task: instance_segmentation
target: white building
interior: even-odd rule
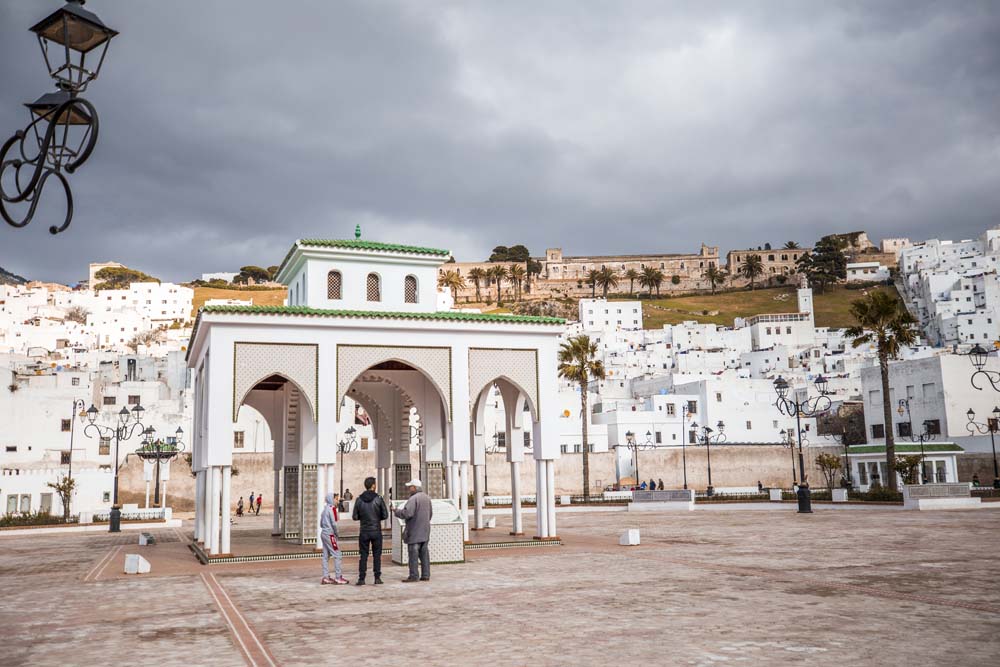
[[[882,282],[890,279],[890,268],[883,265],[879,262],[855,262],[846,264],[846,278],[847,282]]]

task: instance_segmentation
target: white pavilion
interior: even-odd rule
[[[474,494],[474,526],[482,529],[483,477],[485,462],[484,408],[494,387],[500,390],[506,413],[506,443],[521,443],[529,431],[535,465],[536,539],[556,538],[554,461],[559,455],[556,397],[558,339],[564,324],[559,318],[472,313],[437,309],[437,269],[451,257],[447,250],[363,241],[358,228],[355,240],[297,240],[278,269],[277,280],[289,287],[286,306],[209,306],[199,311],[186,358],[196,380],[191,466],[197,477],[195,537],[210,556],[231,554],[230,514],[233,449],[231,426],[243,405],[253,406],[266,419],[275,440],[274,457],[274,534],[301,544],[316,544],[323,499],[334,487],[338,443],[344,438],[337,421],[345,396],[361,404],[372,418],[379,488],[401,496],[405,480],[418,476],[432,497],[453,499],[460,508],[468,540],[470,469]],[[519,475],[526,449],[507,447],[512,485],[513,534],[523,534]]]

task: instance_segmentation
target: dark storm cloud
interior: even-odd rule
[[[480,259],[495,244],[525,242],[536,253],[558,244],[568,253],[690,251],[703,241],[726,248],[795,239],[806,244],[826,232],[865,229],[873,236],[969,237],[1000,221],[1000,20],[996,3],[873,2],[863,3],[583,3],[117,2],[92,0],[86,6],[123,33],[112,45],[105,71],[87,94],[101,112],[102,136],[92,160],[71,178],[78,208],[72,228],[60,237],[48,236],[47,225],[62,213],[53,202],[27,230],[0,229],[0,266],[30,277],[70,281],[84,276],[86,262],[115,259],[174,280],[251,263],[276,264],[297,236],[347,236],[360,221],[368,238],[451,247],[461,259]],[[5,135],[24,123],[23,103],[50,89],[29,26],[57,2],[0,3],[0,129]]]

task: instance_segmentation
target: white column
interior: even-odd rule
[[[280,471],[275,470],[273,476],[273,495],[272,493],[274,513],[273,511],[272,536],[281,534],[281,526],[280,519],[281,513],[278,511],[281,506],[281,500],[279,496],[280,492]]]
[[[202,485],[201,518],[202,517],[200,538],[206,550],[209,542],[211,509],[211,486],[212,482],[211,469],[207,468],[201,471],[203,479]]]
[[[460,490],[461,494],[460,503],[461,513],[464,525],[464,539],[468,540],[470,536],[469,527],[468,504],[468,493],[469,489],[468,482],[468,477],[469,467],[467,462],[462,462],[459,467],[460,473]]]
[[[145,508],[148,509],[150,500],[150,487],[151,483],[148,479],[145,484]]]
[[[325,503],[326,494],[334,490],[333,482],[331,473],[333,466],[326,464],[319,464],[317,467],[317,492],[316,507],[313,509],[316,513],[316,545],[318,549],[322,543],[322,529],[320,524]]]
[[[221,493],[221,535],[219,552],[225,554],[231,554],[231,466],[223,466],[221,469],[221,480],[222,484]]]
[[[474,502],[474,525],[477,530],[481,530],[484,528],[483,513],[483,479],[484,465],[473,465],[473,472]]]
[[[202,471],[196,471],[195,496],[196,494],[195,503],[194,537],[195,541],[201,540],[201,525],[204,514],[202,503],[204,493],[203,488],[204,477]]]
[[[209,554],[215,554],[219,553],[219,530],[220,524],[219,515],[220,511],[221,477],[221,472],[220,468],[216,466],[209,467],[210,480],[208,504],[209,512],[209,528],[206,542],[206,546]]]
[[[511,474],[512,508],[512,535],[518,535],[523,534],[522,519],[521,501],[519,477],[519,462],[513,460],[510,464]]]
[[[169,480],[162,481],[161,504],[163,508],[167,507],[167,484]]]
[[[547,473],[544,465],[544,461],[536,459],[536,537],[544,538],[548,536],[547,523],[548,518],[546,496],[547,483],[546,482]]]
[[[547,491],[546,496],[548,504],[548,513],[547,528],[549,537],[557,537],[556,526],[556,499],[554,481],[554,460],[545,460],[546,476],[546,483]]]

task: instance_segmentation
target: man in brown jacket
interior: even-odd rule
[[[432,501],[428,495],[422,491],[422,482],[418,479],[414,479],[406,483],[409,499],[402,508],[395,510],[395,515],[406,522],[402,538],[408,549],[409,577],[401,581],[405,582],[430,581],[430,563],[428,545],[431,521],[433,512]],[[418,560],[420,567],[418,578]]]

